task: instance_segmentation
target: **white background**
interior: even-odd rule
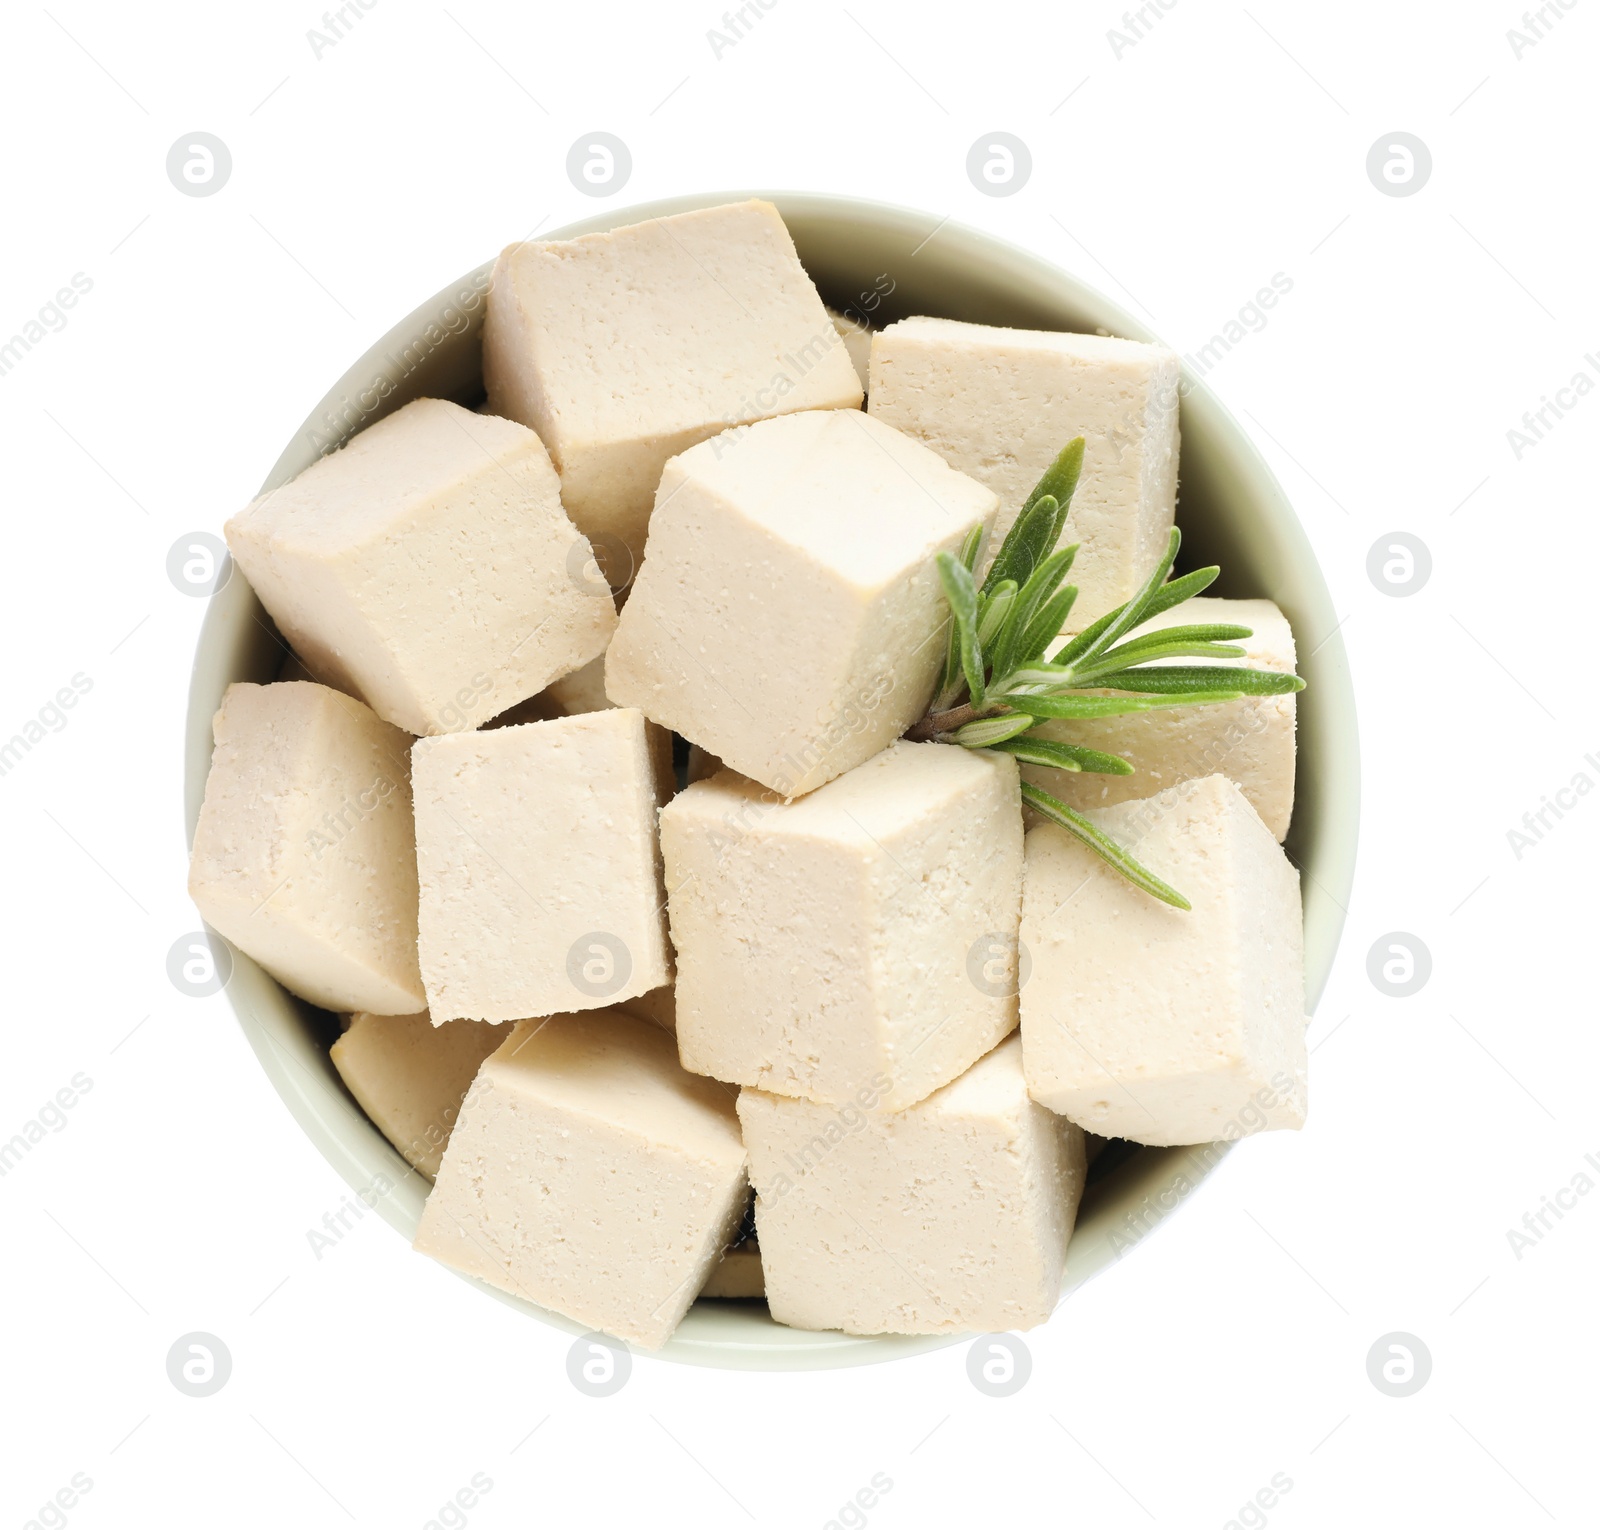
[[[0,1184],[5,1276],[0,1490],[6,1524],[23,1525],[78,1472],[92,1480],[68,1524],[423,1526],[478,1472],[493,1482],[466,1522],[821,1526],[878,1472],[894,1485],[866,1517],[874,1527],[1008,1520],[1222,1527],[1279,1472],[1293,1488],[1250,1522],[1278,1525],[1593,1523],[1596,1193],[1516,1257],[1506,1232],[1600,1156],[1593,958],[1597,793],[1517,858],[1506,834],[1600,754],[1586,582],[1596,553],[1592,394],[1518,460],[1506,433],[1600,351],[1593,273],[1594,59],[1600,8],[1581,0],[1518,59],[1507,36],[1520,4],[1176,4],[1118,57],[1119,4],[967,6],[943,21],[912,0],[779,1],[716,58],[714,3],[548,7],[382,0],[317,59],[314,5],[55,4],[7,18],[0,341],[81,271],[93,290],[0,381],[6,543],[1,735],[10,736],[80,672],[93,689],[0,783],[7,959],[0,1139],[22,1128],[78,1072],[93,1086]],[[959,1346],[890,1366],[812,1375],[733,1375],[641,1359],[615,1398],[581,1397],[565,1377],[568,1341],[415,1255],[374,1215],[318,1261],[306,1235],[347,1193],[270,1091],[222,997],[183,998],[164,974],[168,946],[199,923],[185,896],[179,762],[187,673],[203,607],[167,580],[167,548],[239,509],[327,385],[399,316],[512,239],[595,211],[565,178],[568,145],[595,129],[621,135],[635,163],[621,200],[756,185],[871,195],[983,226],[1060,262],[1193,351],[1280,270],[1293,291],[1208,377],[1280,474],[1322,558],[1358,676],[1364,761],[1362,861],[1339,966],[1315,1020],[1311,1125],[1246,1144],[1159,1234],[1030,1334],[1032,1381],[1005,1401],[976,1392]],[[233,178],[214,198],[181,197],[163,170],[173,140],[203,129],[230,145]],[[1002,128],[1032,147],[1033,179],[1010,198],[981,196],[964,173],[969,145]],[[213,1398],[181,1396],[165,1376],[167,1348],[191,1329],[223,1337],[235,1369]],[[1432,950],[1432,980],[1411,999],[1383,997],[1366,976],[1368,947],[1398,929]],[[1369,146],[1397,129],[1422,137],[1435,167],[1418,195],[1381,196],[1364,171]],[[1428,1385],[1398,1400],[1368,1381],[1368,1348],[1395,1329],[1420,1336],[1434,1358]],[[1407,599],[1382,594],[1366,574],[1368,548],[1399,529],[1431,549],[1432,579]]]

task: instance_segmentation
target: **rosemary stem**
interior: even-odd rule
[[[943,711],[931,711],[909,730],[904,737],[913,741],[933,741],[941,735],[953,732],[967,723],[978,719],[997,715],[1006,710],[1003,706],[987,706],[975,709],[969,702]]]

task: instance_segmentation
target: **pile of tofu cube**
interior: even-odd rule
[[[643,1348],[660,1347],[697,1297],[764,1298],[779,1323],[856,1334],[998,1331],[1040,1324],[1056,1305],[1092,1136],[1166,1145],[1214,1142],[1304,1120],[1305,1062],[1299,884],[1281,848],[1294,800],[1295,698],[1281,695],[1045,727],[1046,734],[1127,757],[1123,778],[1021,767],[1192,899],[1185,913],[1140,893],[1055,825],[1025,823],[1015,758],[902,737],[928,707],[949,622],[934,559],[985,524],[992,554],[1039,475],[1069,438],[1087,438],[1067,539],[1077,541],[1075,631],[1133,594],[1166,543],[1176,496],[1178,357],[1150,343],[910,317],[875,332],[826,310],[775,207],[750,200],[503,252],[487,299],[482,409],[424,397],[397,409],[227,523],[230,550],[292,650],[281,680],[227,690],[193,851],[190,891],[208,923],[302,999],[347,1018],[332,1057],[356,1102],[432,1187],[415,1246],[456,1269]],[[1197,600],[1162,619],[1244,622],[1253,666],[1293,670],[1294,639],[1275,605],[1258,600]]]

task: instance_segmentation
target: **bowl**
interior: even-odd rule
[[[1179,516],[1187,565],[1219,561],[1225,570],[1213,594],[1273,597],[1291,619],[1308,688],[1299,698],[1298,789],[1287,851],[1303,874],[1307,1010],[1317,1003],[1334,959],[1354,871],[1358,812],[1358,752],[1353,690],[1335,613],[1310,545],[1286,497],[1241,428],[1206,389],[1187,377],[1181,412],[1182,447]],[[810,194],[732,192],[619,207],[545,237],[569,237],[757,194],[777,204],[826,303],[881,324],[916,313],[1028,328],[1106,332],[1143,341],[1158,338],[1122,309],[1053,265],[999,239],[927,213],[866,201]],[[240,951],[233,950],[227,993],[250,1045],[294,1117],[349,1186],[372,1197],[385,1220],[411,1239],[428,1189],[351,1100],[328,1057],[336,1020],[291,996]],[[315,409],[269,473],[261,491],[277,487],[362,428],[419,396],[441,396],[472,406],[482,401],[481,328],[490,262],[463,277],[416,310],[358,360]],[[1229,1149],[1223,1144],[1166,1150],[1113,1144],[1096,1165],[1066,1260],[1064,1294],[1121,1259],[1189,1196]],[[773,1322],[760,1302],[698,1301],[660,1355],[669,1360],[736,1369],[818,1369],[883,1361],[961,1341],[962,1335],[863,1338],[790,1329]],[[211,755],[211,721],[228,683],[274,679],[285,651],[255,594],[236,569],[210,601],[197,648],[186,725],[186,825],[191,844]],[[581,1325],[485,1286],[481,1289],[558,1328],[581,1334]]]

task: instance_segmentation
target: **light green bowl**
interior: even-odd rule
[[[1304,876],[1307,1006],[1317,1002],[1334,959],[1354,870],[1358,813],[1358,755],[1354,701],[1347,661],[1330,598],[1303,530],[1281,489],[1238,425],[1203,387],[1194,386],[1182,402],[1181,521],[1186,565],[1221,562],[1220,595],[1272,597],[1291,619],[1308,688],[1299,699],[1299,792],[1287,849]],[[1143,341],[1157,338],[1120,308],[1051,264],[986,234],[912,210],[829,196],[740,191],[617,208],[548,237],[571,236],[752,195],[766,196],[780,208],[806,267],[831,306],[860,311],[878,295],[874,324],[918,313],[1007,326],[1110,333]],[[411,1238],[428,1188],[354,1105],[329,1061],[327,1017],[296,1000],[236,949],[228,993],[249,1042],[294,1116],[338,1172],[356,1190],[393,1182],[377,1205],[389,1223]],[[473,406],[481,400],[480,341],[486,265],[424,304],[361,358],[320,403],[268,475],[263,491],[286,482],[334,444],[418,396],[442,396]],[[812,1369],[876,1362],[956,1342],[950,1336],[860,1338],[790,1329],[772,1322],[760,1303],[700,1301],[661,1354],[676,1361],[741,1369]],[[1138,1150],[1090,1187],[1070,1247],[1063,1290],[1068,1292],[1121,1257],[1185,1198],[1225,1152],[1224,1147]],[[186,746],[186,821],[191,842],[211,756],[211,719],[229,682],[274,679],[283,654],[269,620],[242,575],[236,572],[210,603],[198,646],[189,699]],[[494,1291],[540,1320],[578,1334],[578,1324]]]

